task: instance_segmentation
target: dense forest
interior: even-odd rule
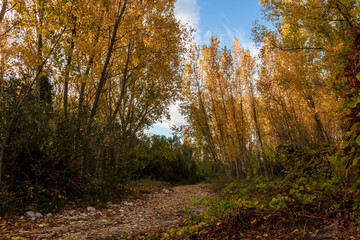
[[[192,39],[193,29],[176,19],[174,11],[175,0],[2,0],[0,15],[0,215],[20,214],[29,209],[55,212],[72,204],[101,202],[105,204],[110,199],[123,199],[128,192],[127,184],[140,179],[157,180],[179,184],[213,181],[222,184],[224,200],[215,203],[207,199],[215,209],[211,216],[204,214],[195,221],[189,221],[190,226],[206,222],[194,232],[200,236],[200,228],[211,227],[214,234],[223,223],[211,225],[215,215],[221,218],[231,211],[233,215],[223,221],[229,221],[237,216],[234,209],[251,208],[245,215],[253,212],[253,208],[279,210],[298,204],[310,204],[313,210],[317,204],[327,203],[317,213],[325,218],[341,216],[352,223],[359,223],[360,163],[360,5],[357,0],[259,0],[267,26],[255,22],[253,30],[253,40],[260,49],[260,55],[254,56],[235,38],[232,48],[223,47],[218,37],[212,36],[208,45],[198,46]],[[147,128],[169,116],[169,106],[180,101],[180,111],[186,118],[186,125],[177,128],[173,138],[147,134]],[[239,237],[234,229],[226,229],[232,234]]]
[[[174,1],[41,1],[4,1],[1,22],[1,114],[0,125],[1,133],[0,174],[3,190],[17,195],[29,205],[40,200],[35,196],[45,191],[49,198],[59,195],[69,199],[81,197],[98,192],[112,191],[111,188],[132,178],[150,177],[171,180],[188,181],[183,176],[192,174],[196,167],[190,147],[182,145],[179,138],[166,139],[156,136],[150,137],[145,134],[144,130],[167,114],[169,105],[177,100],[181,93],[181,76],[182,56],[189,33],[174,17]],[[8,204],[16,204],[11,197],[3,201],[2,212],[9,208]],[[34,189],[29,197],[28,188]],[[168,162],[175,164],[169,167]],[[60,207],[55,205],[48,208]]]

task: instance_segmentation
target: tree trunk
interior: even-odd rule
[[[8,0],[7,2],[7,0],[3,0],[3,1],[0,13],[0,23],[2,22],[5,16],[7,5]]]
[[[113,52],[114,46],[116,40],[117,34],[117,32],[126,9],[127,1],[128,0],[125,0],[123,6],[119,12],[119,14],[117,18],[114,26],[110,43],[107,53],[106,59],[102,70],[98,85],[96,89],[95,99],[90,113],[87,129],[89,129],[96,114],[99,100],[104,86],[106,82],[107,78],[106,76],[107,72]]]
[[[260,126],[257,115],[257,112],[255,100],[255,90],[253,85],[250,81],[252,80],[249,80],[250,86],[249,85],[250,89],[251,106],[253,114],[253,118],[256,132],[256,136],[257,136],[260,147],[260,153],[258,157],[259,165],[263,165],[264,166],[259,166],[260,168],[262,167],[264,175],[269,178],[273,177],[272,174],[272,165],[267,157],[266,157],[264,149],[263,143]],[[260,160],[263,159],[263,161]]]
[[[57,46],[65,31],[67,27],[68,26],[65,26],[58,37],[50,50],[48,57],[45,58],[38,67],[37,70],[36,74],[34,78],[31,82],[29,86],[23,96],[19,101],[16,106],[14,113],[6,127],[6,132],[1,146],[0,147],[0,182],[2,182],[2,172],[4,157],[5,149],[8,143],[10,138],[11,132],[12,131],[14,126],[16,126],[16,122],[19,114],[20,108],[24,102],[24,101],[29,95],[32,89],[37,82],[41,83],[40,82],[40,76],[45,65],[46,64],[49,57],[53,52]]]
[[[72,17],[74,18],[74,26],[72,30],[71,40],[68,54],[67,58],[67,62],[65,68],[65,72],[64,91],[64,102],[63,106],[65,122],[66,121],[68,120],[68,88],[70,76],[70,69],[72,61],[72,57],[74,48],[74,39],[76,35],[76,17]]]

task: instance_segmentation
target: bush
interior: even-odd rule
[[[196,161],[193,156],[193,149],[190,147],[182,144],[179,138],[175,137],[171,138],[167,138],[163,136],[158,136],[152,136],[150,145],[147,151],[147,156],[144,160],[147,164],[141,172],[141,177],[150,177],[161,180],[178,183],[195,183],[203,180]]]

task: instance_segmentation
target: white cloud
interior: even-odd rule
[[[176,18],[182,22],[182,24],[187,24],[194,29],[198,29],[200,22],[200,13],[198,4],[196,0],[178,0],[175,4],[175,14]],[[172,125],[179,126],[184,125],[186,122],[183,116],[179,112],[179,101],[169,107],[170,113],[170,120],[162,119],[162,121],[155,124],[152,126],[163,128],[170,129]],[[200,36],[199,32],[195,32],[193,37],[196,43],[200,43]],[[161,132],[159,132],[159,128],[155,129],[155,133],[164,134]]]
[[[175,13],[176,17],[184,23],[189,23],[192,27],[196,28],[199,26],[200,20],[200,13],[199,8],[197,2],[197,0],[177,0],[175,4]]]
[[[189,24],[191,28],[195,29],[196,30],[193,35],[194,41],[197,43],[199,43],[201,39],[200,34],[198,28],[199,28],[200,20],[200,12],[197,0],[177,0],[175,4],[175,14],[176,18],[182,22],[184,24]]]
[[[177,103],[172,105],[169,107],[171,120],[167,120],[163,119],[164,120],[153,125],[166,128],[170,128],[172,125],[179,126],[184,125],[186,122],[184,118],[179,112],[179,103],[181,102],[177,102]]]
[[[230,28],[225,25],[222,27],[224,27],[226,34],[227,41],[232,43],[235,37],[239,42],[241,46],[245,49],[249,49],[251,55],[256,56],[260,53],[260,49],[255,46],[254,42],[245,40],[245,33],[243,29],[239,28]]]

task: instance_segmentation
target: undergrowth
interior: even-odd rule
[[[310,239],[319,229],[335,223],[349,235],[343,235],[341,239],[345,239],[350,236],[352,231],[358,228],[352,227],[360,223],[360,192],[356,181],[351,185],[346,185],[336,177],[334,167],[328,159],[334,154],[335,150],[327,146],[316,149],[312,149],[291,144],[279,146],[277,150],[277,177],[270,179],[260,176],[249,176],[243,179],[235,180],[222,186],[219,198],[200,198],[199,201],[192,203],[197,205],[206,204],[206,210],[197,215],[191,216],[186,216],[183,224],[180,228],[171,230],[157,236],[158,238],[205,239],[239,239],[243,238],[254,239]]]
[[[87,190],[83,193],[79,192],[78,197],[69,198],[65,193],[55,188],[51,188],[40,185],[32,185],[28,180],[18,184],[17,192],[5,191],[0,192],[0,215],[9,215],[7,216],[22,214],[26,211],[33,210],[31,211],[50,212],[56,212],[65,208],[70,209],[78,207],[82,208],[90,205],[97,207],[107,207],[107,202],[118,202],[124,200],[128,200],[141,198],[146,194],[159,191],[164,188],[170,187],[170,184],[162,181],[150,179],[139,179],[111,185],[106,185],[93,181],[85,183],[78,183],[82,184],[81,189]]]

